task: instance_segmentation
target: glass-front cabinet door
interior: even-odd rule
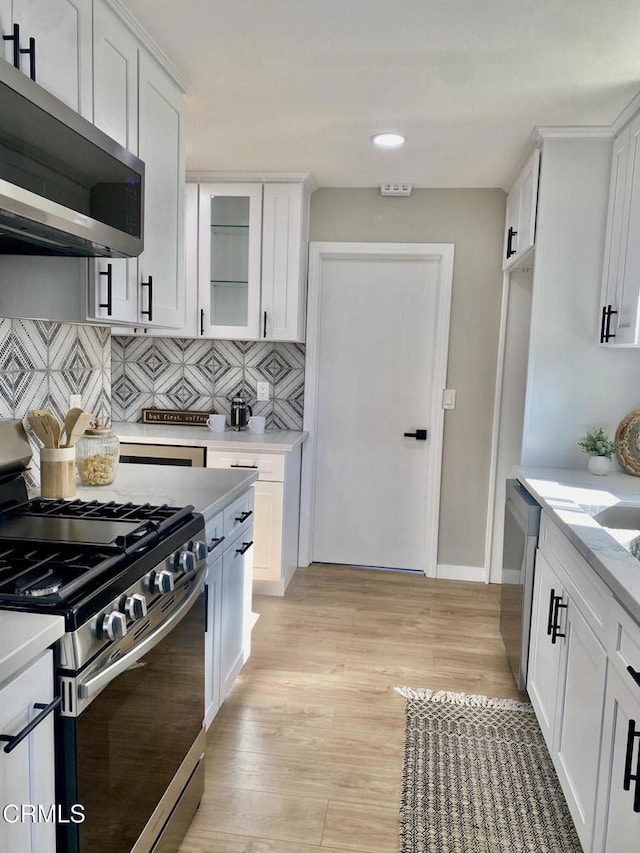
[[[199,331],[202,336],[225,339],[257,339],[259,335],[262,215],[262,184],[209,183],[199,185]]]

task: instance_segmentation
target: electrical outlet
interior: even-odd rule
[[[268,401],[270,398],[270,382],[257,382],[257,401]]]
[[[71,394],[69,398],[69,402],[70,408],[82,408],[82,399],[80,394]]]

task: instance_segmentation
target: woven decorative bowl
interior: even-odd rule
[[[635,476],[640,476],[640,409],[636,409],[625,416],[617,427],[614,440],[622,442],[620,448],[616,454],[619,462],[624,471]]]

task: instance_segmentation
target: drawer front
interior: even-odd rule
[[[587,562],[556,525],[543,512],[541,520],[539,548],[551,562],[554,567],[563,570],[563,579],[568,593],[590,626],[603,643],[610,623],[612,593]]]
[[[250,488],[223,510],[223,532],[224,538],[223,547],[226,551],[227,546],[231,543],[241,530],[245,528],[247,524],[252,524],[253,520],[254,500],[253,488]]]
[[[638,701],[640,702],[640,626],[632,618],[618,603],[614,602],[612,609],[614,622],[613,637],[613,647],[610,651],[610,659],[622,677],[632,689],[635,683]],[[628,671],[628,667],[632,668],[637,677]]]
[[[206,531],[206,542],[209,554],[209,560],[216,559],[222,552],[224,545],[224,513],[222,510],[210,520],[206,522],[205,533]]]
[[[232,453],[221,451],[207,451],[207,467],[214,468],[232,468],[257,470],[260,480],[284,482],[285,454],[273,454],[236,452]]]

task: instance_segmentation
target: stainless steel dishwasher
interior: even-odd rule
[[[517,480],[506,480],[500,621],[500,629],[511,668],[518,687],[523,691],[526,687],[535,557],[540,523],[540,506]]]

